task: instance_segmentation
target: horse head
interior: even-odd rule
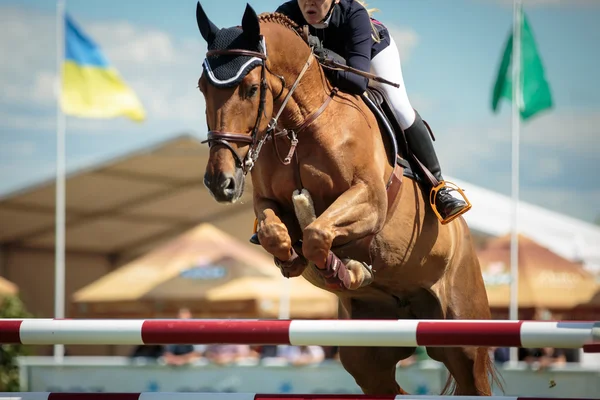
[[[205,98],[207,124],[209,129],[206,141],[211,148],[204,178],[204,184],[218,202],[233,203],[240,198],[244,190],[245,176],[254,167],[262,146],[267,138],[266,132],[276,124],[273,120],[274,103],[285,89],[285,79],[271,71],[273,61],[267,58],[267,37],[261,30],[260,19],[251,6],[247,4],[240,26],[219,29],[210,20],[198,1],[196,13],[197,24],[201,34],[207,44],[207,52],[198,86]],[[311,50],[305,43],[307,54]]]
[[[210,155],[203,182],[215,199],[220,202],[234,202],[241,197],[244,187],[244,173],[247,168],[248,150],[260,131],[264,130],[268,120],[261,117],[267,112],[266,90],[260,86],[265,86],[263,68],[266,57],[264,44],[261,40],[257,15],[251,7],[247,5],[242,22],[242,26],[220,29],[212,23],[198,1],[196,15],[198,27],[207,45],[208,51],[203,64],[203,73],[199,81],[199,87],[205,98],[206,104],[206,117],[209,130],[207,140],[211,148]]]

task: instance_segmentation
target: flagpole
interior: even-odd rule
[[[511,235],[510,260],[511,266],[510,304],[509,313],[509,318],[513,320],[519,319],[518,310],[518,289],[519,279],[518,256],[518,215],[519,193],[519,170],[520,126],[521,88],[521,18],[522,0],[513,0],[513,38],[512,51],[513,55],[512,70],[512,141],[512,163],[511,170],[512,176],[511,180],[512,186]],[[510,362],[518,362],[518,348],[511,346],[510,353]]]
[[[56,86],[57,102],[57,121],[56,174],[55,235],[55,285],[54,318],[64,318],[65,314],[65,169],[66,148],[65,141],[66,119],[61,107],[62,77],[62,65],[65,51],[64,26],[65,0],[57,0],[56,40],[57,60],[57,82]],[[64,355],[64,344],[54,345],[54,356],[55,362],[62,362]]]
[[[290,319],[291,298],[290,300],[291,280],[282,276],[282,285],[286,288],[280,293],[279,306],[279,310],[278,319]]]

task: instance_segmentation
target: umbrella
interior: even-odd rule
[[[333,318],[337,316],[338,300],[334,294],[319,288],[313,285],[301,276],[289,279],[281,278],[276,279],[260,277],[246,277],[232,281],[208,291],[206,295],[207,299],[212,302],[229,301],[242,301],[253,300],[258,303],[259,312],[262,317],[277,317],[281,309],[280,299],[289,298],[290,307],[289,314],[297,318]]]
[[[238,240],[209,224],[201,224],[169,242],[130,262],[74,293],[73,300],[77,313],[88,317],[93,314],[104,317],[117,315],[127,317],[174,315],[176,309],[183,306],[193,309],[195,315],[206,317],[213,316],[222,317],[234,315],[255,317],[257,313],[276,316],[279,302],[278,296],[282,295],[281,274],[270,255]],[[307,305],[307,298],[314,302],[314,316],[322,315],[337,307],[337,300],[334,295],[312,286],[303,278],[293,278],[290,312],[295,317],[294,311],[302,311],[301,315],[309,315],[312,310]]]
[[[519,308],[534,308],[569,309],[580,303],[589,301],[599,288],[592,274],[585,270],[581,264],[572,262],[556,254],[525,236],[519,234],[518,259],[519,283],[518,298]],[[510,302],[510,234],[490,241],[478,254],[491,307],[508,307]]]
[[[269,257],[240,243],[235,239],[210,224],[202,224],[183,234],[164,245],[152,250],[143,256],[130,262],[74,293],[73,298],[74,302],[92,302],[155,299],[162,299],[166,297],[191,297],[200,298],[208,288],[242,276],[278,276],[279,272]]]
[[[12,295],[16,295],[19,291],[17,285],[16,285],[12,282],[1,276],[0,277],[0,296]]]

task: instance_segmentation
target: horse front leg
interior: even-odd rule
[[[309,263],[304,257],[297,254],[292,245],[292,240],[287,227],[282,220],[279,208],[276,202],[263,198],[254,198],[255,212],[258,221],[257,228],[257,234],[261,245],[266,251],[274,256],[275,263],[280,269],[283,275],[287,278],[300,276]]]
[[[305,228],[303,235],[303,243],[302,250],[303,254],[309,261],[314,263],[318,270],[328,283],[330,287],[346,289],[356,289],[370,283],[373,278],[371,267],[365,263],[354,260],[346,260],[342,262],[331,250],[332,244],[336,238],[345,243],[374,234],[381,230],[385,221],[386,203],[385,191],[381,197],[365,184],[356,184],[337,198],[321,215]]]

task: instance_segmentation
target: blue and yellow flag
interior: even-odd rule
[[[135,121],[143,121],[145,117],[145,110],[136,95],[124,82],[115,68],[111,66],[96,43],[81,30],[69,16],[65,13],[65,57],[63,66],[61,107],[66,114],[87,118],[110,118],[125,116]]]

